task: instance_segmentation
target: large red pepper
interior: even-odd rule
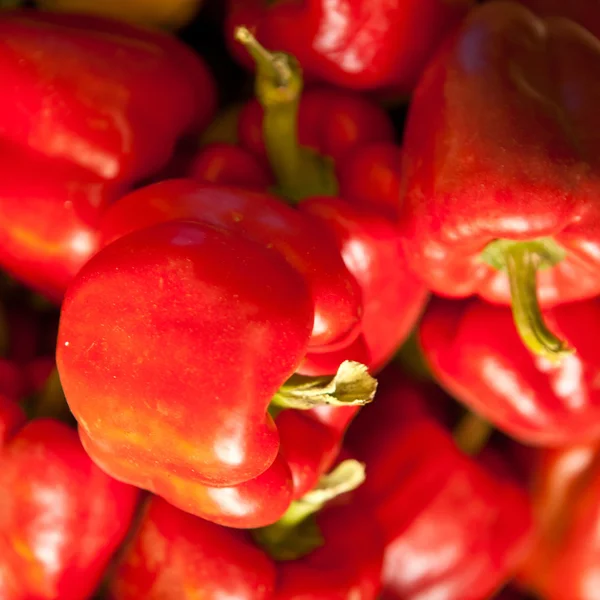
[[[97,468],[88,457],[78,441],[76,432],[58,421],[42,419],[29,422],[7,444],[0,455],[0,486],[2,490],[0,505],[0,596],[6,600],[77,600],[91,596],[115,551],[123,540],[132,520],[140,490],[115,481]]]
[[[304,404],[307,397],[334,402],[336,393],[345,393],[353,405],[354,391],[344,392],[344,365],[337,378],[316,382],[292,376],[307,349],[313,322],[313,306],[306,283],[280,254],[228,231],[199,222],[171,221],[130,233],[106,246],[84,267],[69,290],[63,306],[56,357],[66,397],[80,425],[81,440],[93,459],[114,477],[155,492],[185,510],[231,526],[249,527],[277,520],[294,493],[290,470],[297,490],[312,483],[335,456],[339,437],[320,427],[320,441],[304,455],[285,442],[280,447],[279,431],[266,411],[271,400],[288,405]],[[362,373],[370,388],[364,401],[373,399],[374,381]],[[293,441],[300,425],[285,427]],[[261,286],[256,286],[256,274],[260,274]]]
[[[600,554],[600,546],[597,533],[600,522],[600,468],[598,444],[590,445],[577,445],[561,449],[543,451],[533,480],[532,499],[536,519],[535,542],[531,552],[521,568],[517,579],[524,586],[547,600],[594,600],[598,594],[597,571]]]
[[[28,11],[11,11],[0,18],[0,71],[7,86],[0,102],[0,150],[3,156],[0,189],[0,266],[53,301],[60,302],[70,279],[97,249],[96,227],[99,214],[131,183],[152,174],[166,163],[179,136],[196,132],[210,120],[215,108],[215,86],[202,60],[173,38],[109,20],[85,16],[47,14]]]
[[[596,331],[600,326],[600,298],[557,306],[544,313],[547,322],[578,352],[565,358],[560,364],[532,355],[522,346],[508,308],[490,305],[475,299],[463,301],[434,300],[429,306],[419,326],[420,344],[432,370],[441,383],[461,401],[509,434],[527,443],[546,445],[561,445],[600,439],[600,391],[596,388],[600,369],[600,357],[597,350]]]
[[[570,351],[542,321],[539,308],[600,294],[599,261],[600,218],[596,199],[600,191],[600,147],[598,142],[600,87],[600,47],[586,30],[567,20],[541,19],[516,2],[489,2],[473,10],[455,36],[438,52],[421,79],[410,108],[403,148],[403,188],[400,222],[410,265],[433,290],[444,295],[462,297],[477,294],[496,303],[511,304],[520,335],[533,352],[558,360]]]
[[[361,510],[353,504],[327,507],[316,516],[317,529],[305,528],[298,539],[306,536],[311,547],[318,546],[300,558],[284,560],[274,560],[256,545],[248,533],[221,527],[183,513],[158,498],[152,498],[147,506],[139,527],[117,566],[109,592],[110,600],[127,600],[135,598],[170,600],[191,600],[200,588],[208,599],[227,597],[272,600],[307,598],[322,600],[353,598],[357,600],[375,600],[380,586],[382,546],[377,527],[367,509]],[[292,551],[298,540],[292,540]],[[228,567],[224,578],[223,565]]]
[[[523,557],[531,528],[531,518],[526,495],[514,482],[494,476],[457,448],[449,432],[432,417],[440,408],[429,404],[421,387],[390,372],[381,374],[377,403],[365,409],[348,431],[348,443],[356,457],[365,462],[367,479],[356,495],[375,510],[386,541],[382,598],[406,600],[429,597],[442,597],[446,600],[485,600],[510,577]]]
[[[394,224],[399,183],[399,148],[392,143],[392,129],[388,118],[381,109],[358,95],[328,88],[312,88],[301,94],[302,77],[292,58],[281,53],[268,54],[248,33],[241,30],[238,34],[258,61],[257,90],[258,100],[251,101],[241,110],[238,129],[239,146],[213,145],[204,149],[195,160],[194,177],[220,183],[244,184],[254,188],[261,182],[266,186],[271,178],[265,175],[264,165],[269,166],[278,192],[290,202],[300,202],[299,208],[331,233],[347,267],[357,280],[362,292],[363,313],[360,338],[334,352],[331,347],[310,353],[298,371],[311,375],[332,374],[343,358],[356,360],[367,365],[373,372],[383,366],[405,338],[417,319],[427,296],[426,289],[406,267],[401,243]],[[285,69],[285,81],[281,83],[279,69]],[[234,162],[227,162],[227,156],[236,155]]]
[[[232,33],[236,26],[247,26],[267,45],[294,54],[310,78],[354,89],[390,88],[407,94],[412,90],[427,60],[446,33],[459,22],[471,4],[470,0],[447,1],[443,0],[343,0],[333,3],[323,0],[306,0],[298,2],[271,2],[267,0],[230,0],[227,27],[228,39],[233,40]],[[244,64],[249,65],[246,58],[232,42],[231,50]]]
[[[208,124],[215,107],[215,91],[213,82],[202,60],[175,39],[160,33],[99,17],[11,10],[0,18],[0,68],[5,86],[0,105],[0,136],[54,158],[67,160],[109,180],[131,181],[148,176],[166,163],[179,136]]]

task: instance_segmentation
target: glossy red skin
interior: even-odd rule
[[[369,507],[360,505],[353,501],[346,505],[332,504],[321,511],[316,517],[317,523],[325,544],[308,555],[295,561],[285,561],[277,564],[278,576],[277,588],[273,598],[277,600],[374,600],[378,598],[381,587],[381,574],[383,554],[383,543],[381,535]]]
[[[288,508],[292,500],[302,496],[316,485],[321,475],[328,471],[339,453],[342,438],[323,424],[313,419],[306,413],[294,410],[286,410],[279,414],[275,420],[281,443],[280,452],[274,462],[258,477],[234,486],[212,487],[189,481],[172,473],[166,478],[161,474],[157,477],[137,481],[137,485],[150,490],[165,498],[173,505],[186,512],[226,527],[247,529],[266,526],[278,520]],[[128,479],[130,469],[115,465],[110,451],[104,452],[95,448],[94,460],[118,479]],[[83,444],[87,447],[87,436],[81,431]]]
[[[4,14],[0,26],[0,69],[7,87],[1,103],[0,136],[31,148],[49,157],[64,159],[87,169],[105,179],[131,181],[147,176],[167,162],[178,137],[208,123],[214,112],[216,102],[214,83],[203,61],[172,37],[115,21],[89,16],[18,11]]]
[[[12,145],[3,145],[6,154],[3,158],[0,182],[0,266],[20,281],[56,302],[60,302],[67,287],[77,272],[98,248],[97,226],[99,217],[108,204],[118,197],[119,187],[105,181],[93,173],[62,160],[50,159]]]
[[[565,17],[578,23],[586,28],[597,37],[600,37],[600,16],[598,4],[596,0],[576,0],[569,2],[564,2],[561,0],[518,0],[519,3],[524,5],[537,14],[549,17]]]
[[[0,596],[7,600],[77,600],[90,597],[99,582],[113,554],[123,540],[131,522],[140,491],[113,480],[94,465],[82,448],[75,431],[57,421],[42,419],[28,423],[8,444],[0,455],[0,482],[3,492],[0,498]]]
[[[427,398],[419,397],[419,388],[409,383],[381,389],[378,399],[383,405],[366,407],[348,433],[348,442],[355,456],[366,463],[367,480],[357,493],[361,501],[374,508],[386,541],[381,598],[406,600],[429,597],[442,597],[446,600],[485,600],[510,576],[524,556],[531,529],[531,517],[526,495],[514,482],[491,475],[457,449],[450,434],[432,418]]]
[[[593,600],[597,595],[596,573],[600,552],[600,547],[596,533],[600,515],[600,474],[598,456],[598,444],[590,445],[577,445],[560,449],[548,450],[543,453],[533,483],[532,500],[536,518],[536,530],[535,541],[532,551],[522,566],[517,578],[520,584],[549,600]]]
[[[529,240],[545,236],[553,237],[567,252],[566,258],[553,267],[538,272],[538,295],[542,304],[549,305],[594,296],[600,292],[598,273],[600,222],[597,198],[600,191],[600,165],[597,134],[599,124],[598,101],[600,97],[600,45],[572,21],[541,20],[519,4],[499,1],[485,4],[473,10],[457,35],[440,50],[424,74],[411,103],[403,145],[403,175],[400,226],[411,267],[436,293],[459,297],[477,294],[498,303],[511,303],[507,276],[483,262],[480,253],[493,239]]]
[[[299,370],[306,374],[320,375],[324,373],[334,373],[342,360],[355,360],[368,366],[371,372],[377,372],[388,362],[411,331],[423,309],[428,296],[427,288],[407,268],[401,241],[392,222],[367,209],[355,208],[339,198],[311,198],[300,204],[300,210],[324,225],[334,235],[344,262],[361,287],[362,292],[363,312],[360,338],[339,352],[308,353]]]
[[[266,600],[272,598],[275,585],[276,569],[272,561],[263,551],[256,547],[247,532],[222,527],[183,512],[157,497],[152,497],[147,504],[135,535],[126,547],[119,561],[108,592],[108,600],[193,600],[201,592],[203,600],[219,600],[226,597],[244,600]]]
[[[308,78],[327,82],[344,87],[364,90],[391,86],[399,91],[408,92],[413,88],[427,60],[445,34],[458,23],[472,3],[468,0],[449,2],[441,0],[342,0],[333,4],[324,0],[306,0],[302,2],[278,2],[271,6],[269,0],[230,0],[226,27],[232,53],[245,65],[251,64],[241,48],[233,40],[233,27],[243,25],[249,27],[265,47],[288,52],[296,56]]]
[[[106,246],[85,265],[70,287],[63,303],[57,350],[57,363],[67,400],[85,435],[86,449],[94,459],[97,453],[110,455],[111,464],[102,464],[106,470],[119,469],[119,477],[137,485],[157,480],[167,485],[171,473],[192,483],[214,486],[232,486],[257,477],[274,462],[279,446],[278,432],[266,409],[274,393],[296,369],[307,348],[314,316],[310,294],[302,277],[277,254],[228,231],[205,224],[175,221],[136,231]],[[256,273],[260,273],[261,285],[256,286]]]
[[[210,185],[185,178],[161,182],[138,190],[122,198],[105,213],[100,229],[102,246],[125,234],[158,223],[178,219],[209,223],[226,229],[274,250],[304,277],[311,290],[315,316],[310,347],[332,349],[346,345],[358,336],[361,313],[361,294],[358,285],[343,263],[335,243],[313,221],[268,194],[236,188]]]
[[[509,308],[491,305],[475,299],[460,302],[437,300],[431,303],[419,326],[420,343],[430,367],[440,382],[457,398],[510,435],[526,443],[547,446],[580,443],[600,438],[600,394],[597,388],[600,360],[598,356],[595,330],[600,322],[600,300],[596,298],[555,307],[544,314],[547,323],[577,350],[558,364],[552,364],[542,358],[535,357],[523,347],[512,320]]]

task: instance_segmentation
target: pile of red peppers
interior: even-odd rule
[[[170,18],[169,0],[136,0],[134,10],[99,0],[0,0],[0,593],[4,600],[600,600],[600,347],[600,95],[600,4],[595,0],[211,0],[180,2]]]

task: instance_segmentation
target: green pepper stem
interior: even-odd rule
[[[461,419],[453,432],[453,436],[457,446],[466,454],[470,456],[475,456],[481,451],[486,444],[494,429],[489,422],[472,412],[467,412]]]
[[[324,543],[316,522],[312,517],[323,508],[327,502],[343,494],[354,490],[365,481],[365,465],[353,459],[342,461],[331,473],[322,476],[315,488],[307,493],[301,498],[293,502],[281,518],[271,525],[256,530],[252,533],[257,543],[267,550],[272,557],[281,560],[294,560],[309,553]]]
[[[528,348],[537,355],[542,356],[554,362],[559,362],[567,354],[573,352],[566,343],[551,332],[546,325],[542,316],[537,296],[537,271],[540,265],[541,256],[527,245],[516,243],[506,248],[504,252],[504,258],[510,285],[513,318],[520,337]]]
[[[235,39],[244,45],[255,61],[257,69],[255,84],[256,97],[264,109],[263,124],[263,137],[269,162],[277,180],[277,191],[292,203],[297,203],[308,197],[318,195],[335,196],[338,188],[331,161],[301,146],[298,137],[298,115],[303,82],[300,66],[293,56],[280,52],[270,52],[261,45],[246,27],[238,27],[235,32]]]

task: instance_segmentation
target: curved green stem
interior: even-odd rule
[[[336,196],[338,188],[332,161],[325,158],[300,145],[297,132],[299,107],[303,83],[301,69],[295,58],[285,53],[267,51],[244,26],[235,30],[235,39],[243,44],[254,59],[257,69],[255,88],[256,96],[264,110],[263,125],[263,137],[269,162],[277,180],[277,191],[291,202],[295,204],[310,196]]]
[[[329,501],[360,486],[365,481],[365,465],[353,459],[349,459],[342,462],[330,473],[322,476],[315,488],[307,493],[301,498],[292,502],[285,514],[276,522],[268,526],[253,531],[253,535],[256,542],[269,552],[272,557],[278,560],[294,560],[306,555],[324,543],[323,539],[314,517],[324,506]]]
[[[517,331],[525,345],[535,354],[546,358],[554,362],[560,362],[564,356],[573,352],[566,342],[557,337],[547,326],[543,319],[537,296],[537,271],[554,265],[564,258],[564,250],[549,237],[525,242],[518,242],[507,240],[497,240],[489,245],[484,252],[484,259],[494,267],[506,270],[510,285],[512,312]]]
[[[493,431],[491,424],[476,414],[468,411],[461,419],[454,430],[453,436],[457,446],[466,454],[470,456],[475,456],[483,449]]]

